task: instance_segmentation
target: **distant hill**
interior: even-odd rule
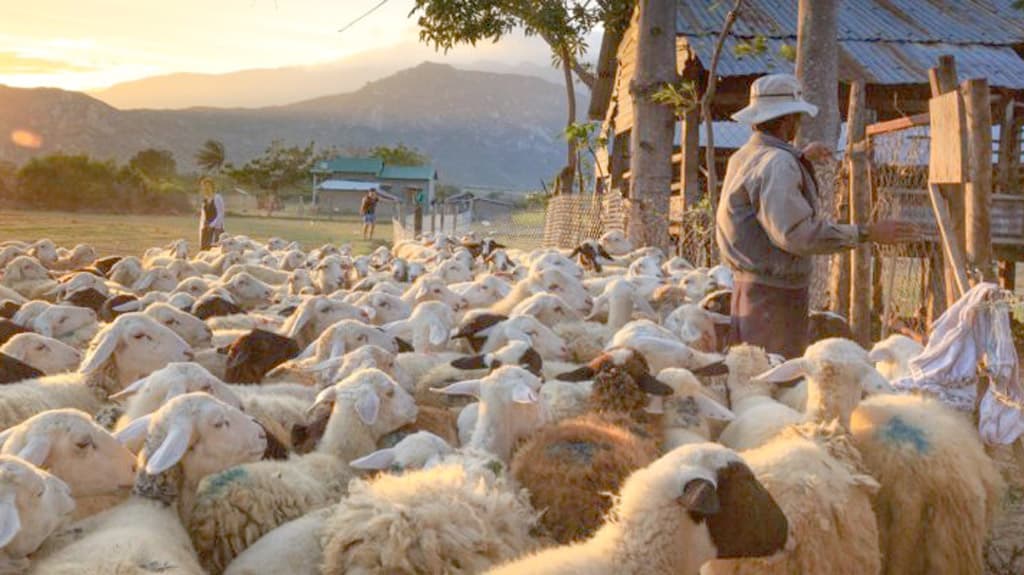
[[[355,92],[322,97],[281,106],[257,108],[193,108],[181,110],[120,110],[84,94],[53,89],[19,89],[0,86],[0,134],[25,128],[43,137],[39,149],[16,147],[9,138],[0,139],[0,158],[20,163],[33,156],[58,150],[126,160],[139,149],[154,147],[171,149],[183,170],[194,169],[193,154],[206,139],[215,138],[224,141],[230,162],[241,163],[260,153],[274,138],[301,145],[313,140],[320,146],[367,147],[405,142],[422,150],[432,158],[444,181],[462,184],[533,188],[556,172],[565,154],[561,134],[565,119],[565,87],[531,76],[460,70],[447,65],[425,63],[370,83]]]

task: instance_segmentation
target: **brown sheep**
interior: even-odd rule
[[[260,329],[255,329],[229,344],[228,349],[225,376],[225,382],[232,383],[258,384],[269,371],[299,354],[300,350],[296,341],[291,338]]]

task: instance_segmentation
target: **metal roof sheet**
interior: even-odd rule
[[[378,176],[382,179],[407,180],[431,180],[436,178],[436,170],[431,166],[398,166],[386,165]]]
[[[1024,43],[1024,12],[1012,7],[1013,0],[852,0],[841,3],[838,19],[839,40],[911,42],[940,42],[954,44],[978,44],[1007,45]],[[747,0],[730,34],[743,37],[764,36],[772,38],[796,38],[798,2],[794,0]],[[691,1],[678,0],[676,25],[677,33],[689,36],[718,36],[731,3],[720,0]]]
[[[332,173],[336,172],[345,173],[353,173],[377,175],[383,168],[383,161],[378,158],[359,158],[338,156],[329,160],[319,162],[313,170],[314,173]]]

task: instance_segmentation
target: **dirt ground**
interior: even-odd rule
[[[993,457],[1000,466],[1004,479],[1007,483],[1007,492],[1003,502],[1002,512],[995,522],[986,551],[986,575],[1024,575],[1024,448],[1019,440],[1012,448],[1006,447],[995,450]]]

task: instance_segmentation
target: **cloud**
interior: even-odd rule
[[[51,74],[57,72],[85,72],[96,71],[94,67],[66,61],[35,57],[25,56],[17,52],[0,52],[0,74],[16,74],[20,75]]]

